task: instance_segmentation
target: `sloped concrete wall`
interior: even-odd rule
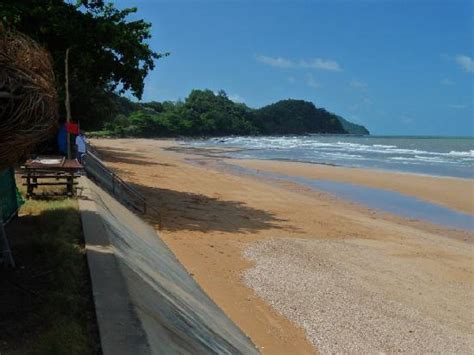
[[[250,340],[205,293],[179,262],[163,241],[159,237],[153,228],[146,224],[91,181],[86,180],[84,196],[95,203],[97,213],[100,217],[109,242],[109,248],[116,259],[127,289],[122,291],[127,294],[146,335],[149,351],[154,354],[186,353],[257,354],[257,349]]]

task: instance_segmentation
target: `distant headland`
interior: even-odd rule
[[[105,123],[100,132],[93,132],[97,135],[110,136],[155,137],[198,136],[255,135],[312,134],[346,134],[369,135],[369,131],[363,126],[352,123],[339,116],[322,108],[318,108],[311,102],[301,100],[287,99],[256,109],[251,108],[242,103],[233,102],[223,90],[216,93],[210,90],[193,90],[185,100],[176,102],[168,101],[160,102],[154,101],[142,103],[133,102],[123,97],[116,96],[113,100],[116,114],[113,119]]]

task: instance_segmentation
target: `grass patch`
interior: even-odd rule
[[[0,270],[0,349],[0,353],[43,354],[100,354],[99,340],[83,239],[82,228],[77,203],[74,199],[61,199],[59,200],[28,200],[20,211],[20,216],[8,226],[7,231],[17,266],[16,270]]]

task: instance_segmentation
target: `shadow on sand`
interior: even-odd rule
[[[300,229],[288,224],[288,220],[276,217],[273,213],[263,210],[254,208],[240,201],[224,200],[190,192],[177,191],[158,187],[147,186],[130,182],[128,183],[145,197],[150,208],[146,218],[151,224],[160,225],[160,230],[171,231],[196,231],[205,233],[209,232],[254,233],[261,230],[279,229],[291,232],[296,232]],[[148,158],[138,153],[131,153],[124,149],[116,148],[99,148],[100,156],[108,163],[117,162],[141,166],[148,165],[175,166],[156,162],[150,162]],[[134,174],[127,170],[126,175]],[[120,173],[122,169],[116,169]]]
[[[156,211],[151,210],[148,215],[149,221],[157,223],[161,213],[161,229],[169,231],[197,231],[205,233],[210,232],[249,233],[254,233],[261,230],[278,229],[294,232],[299,229],[288,224],[286,219],[279,218],[267,211],[253,208],[240,201],[223,200],[204,195],[155,187],[150,187],[137,184],[130,184],[146,197],[149,205],[153,206]]]
[[[139,153],[133,153],[124,149],[118,148],[102,148],[102,146],[99,150],[100,156],[103,160],[112,163],[120,163],[137,165],[146,166],[159,166],[170,167],[175,165],[163,163],[152,161],[143,155]]]

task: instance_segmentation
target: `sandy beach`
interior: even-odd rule
[[[170,140],[124,139],[93,139],[92,144],[96,146],[105,162],[147,197],[160,213],[153,212],[147,218],[159,231],[164,240],[199,284],[254,342],[264,354],[352,352],[429,352],[472,353],[474,349],[473,329],[474,283],[473,233],[449,229],[376,211],[291,182],[276,182],[232,172],[222,168],[221,162],[282,174],[346,182],[396,191],[467,213],[474,213],[472,180],[441,178],[286,162],[224,159],[214,156],[170,149],[178,144]]]

